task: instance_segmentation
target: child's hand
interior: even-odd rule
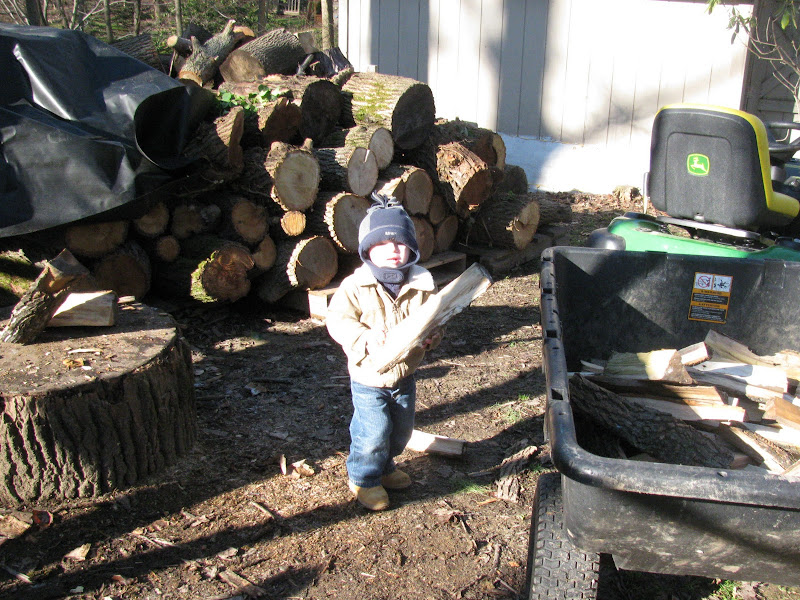
[[[421,346],[423,350],[427,351],[434,347],[438,346],[442,339],[443,334],[441,329],[436,329],[431,335],[422,342]]]

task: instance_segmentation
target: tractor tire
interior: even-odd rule
[[[561,480],[559,472],[543,473],[538,480],[534,500],[533,516],[529,541],[527,580],[528,600],[593,600],[597,597],[600,555],[596,553],[582,551],[575,547],[568,537],[564,523],[562,500]]]

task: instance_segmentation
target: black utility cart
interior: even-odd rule
[[[544,252],[541,275],[541,317],[547,396],[545,427],[557,473],[543,474],[536,492],[531,530],[528,573],[531,599],[595,598],[600,554],[610,554],[620,569],[800,586],[800,481],[755,470],[721,469],[602,457],[585,449],[570,405],[568,373],[581,370],[581,360],[608,358],[612,352],[645,352],[660,348],[682,348],[702,340],[711,328],[750,347],[756,354],[767,355],[786,349],[800,350],[800,263],[703,257],[644,252],[626,252],[573,247],[555,247]],[[698,276],[718,277],[730,286],[718,309],[706,314],[697,304]]]

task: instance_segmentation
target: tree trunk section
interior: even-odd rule
[[[254,263],[254,271],[259,274],[264,272],[271,268],[275,263],[277,255],[277,249],[274,241],[269,235],[262,239],[251,253]]]
[[[151,265],[149,257],[142,247],[134,241],[128,241],[115,251],[102,257],[94,267],[92,273],[100,289],[114,291],[118,297],[132,296],[138,300],[142,299],[150,289],[151,283]]]
[[[256,145],[268,148],[276,141],[289,142],[297,134],[301,118],[301,108],[284,96],[258,108],[254,111],[245,111],[244,129],[241,143],[244,148]]]
[[[452,143],[440,147],[437,153],[437,174],[442,184],[440,188],[453,211],[462,218],[477,210],[484,201],[489,197],[492,186],[492,178],[491,173],[486,163],[459,143]]]
[[[309,231],[315,234],[329,237],[334,243],[338,252],[345,254],[356,254],[358,249],[358,229],[370,205],[369,201],[363,197],[345,192],[329,192],[320,194],[310,215]]]
[[[450,249],[457,238],[459,226],[459,220],[456,216],[451,214],[446,217],[438,225],[434,226],[435,235],[434,248],[434,253],[439,253],[444,252]]]
[[[395,152],[394,143],[390,131],[382,126],[361,124],[348,129],[337,128],[323,140],[319,147],[335,148],[348,147],[365,147],[374,153],[379,170],[383,170],[390,165]]]
[[[530,195],[521,195],[505,194],[500,196],[494,196],[482,205],[475,215],[465,241],[468,245],[473,242],[491,247],[521,250],[531,242],[537,230],[539,223],[539,202]]]
[[[628,402],[623,398],[593,383],[579,374],[570,379],[570,403],[575,411],[579,411],[613,434],[622,438],[640,450],[658,459],[674,464],[727,468],[733,459],[733,453],[725,446],[698,430],[668,414]]]
[[[209,40],[202,44],[196,38],[192,38],[192,53],[185,61],[178,75],[178,79],[186,83],[192,83],[202,87],[212,82],[218,70],[219,66],[244,36],[241,32],[234,30],[234,20],[229,20],[221,32],[213,36]]]
[[[330,240],[321,236],[311,236],[298,242],[288,241],[279,244],[275,266],[257,280],[256,293],[261,300],[271,304],[277,302],[293,289],[317,289],[325,286],[333,279],[338,268],[337,254],[333,244]]]
[[[395,144],[399,149],[406,150],[415,148],[424,142],[430,134],[435,121],[435,104],[431,89],[427,84],[405,77],[375,73],[354,73],[342,87],[346,101],[350,99],[350,107],[345,106],[348,121],[359,123],[383,126],[390,130]]]
[[[95,497],[134,485],[159,472],[189,451],[197,436],[193,378],[189,347],[180,337],[173,319],[157,309],[135,304],[121,309],[114,331],[99,338],[90,332],[86,338],[76,337],[76,329],[48,329],[35,348],[0,344],[0,399],[4,408],[0,425],[0,502],[8,505],[57,503],[66,499]],[[91,366],[92,380],[75,375],[81,364]],[[93,354],[69,354],[73,348],[94,348]],[[31,363],[38,367],[35,378],[20,366]]]
[[[166,204],[161,201],[157,201],[153,205],[145,214],[137,218],[133,222],[133,228],[136,233],[146,238],[155,238],[160,236],[166,232],[169,223],[170,213]]]
[[[441,194],[434,193],[431,198],[428,214],[429,221],[435,226],[439,225],[443,220],[453,213],[449,209],[446,202]]]
[[[529,192],[529,186],[526,172],[523,168],[515,165],[507,165],[504,169],[502,178],[495,187],[494,194],[510,193],[525,194]]]
[[[411,219],[414,224],[419,252],[419,261],[423,262],[427,260],[433,255],[435,246],[435,235],[434,228],[425,217],[416,216],[412,216]]]
[[[212,231],[219,226],[221,218],[221,208],[215,204],[192,203],[180,203],[173,208],[171,218],[171,234],[178,240],[184,240],[195,235]]]
[[[376,186],[378,179],[378,169],[376,160],[372,152],[362,147],[354,148],[321,148],[314,151],[321,170],[321,179],[320,186],[327,191],[347,191],[359,196],[368,196]]]
[[[389,178],[400,177],[404,183],[404,193],[403,204],[410,215],[428,215],[431,200],[433,193],[433,183],[429,175],[424,169],[414,166],[393,164],[383,171],[383,175]]]
[[[97,223],[82,223],[66,227],[64,238],[66,246],[74,255],[83,257],[96,258],[108,253],[120,246],[127,238],[130,224],[126,221],[110,221]]]
[[[293,210],[291,211],[287,211],[280,216],[275,218],[282,234],[286,237],[295,237],[301,235],[307,229],[307,220],[306,213],[301,211]]]
[[[280,74],[291,75],[295,73],[299,64],[304,60],[306,54],[296,35],[282,28],[278,28],[267,32],[231,51],[219,68],[221,75],[225,81],[234,83],[254,81],[270,74]]]
[[[137,35],[116,41],[112,45],[119,50],[154,68],[163,72],[163,66],[154,45],[150,34],[146,34]]]
[[[548,198],[543,193],[533,193],[530,195],[538,200],[540,207],[540,225],[559,223],[569,223],[572,221],[573,213],[570,205],[565,203],[557,202]]]
[[[243,153],[241,142],[244,129],[244,108],[240,106],[234,106],[227,114],[216,119],[212,122],[202,122],[199,126],[196,133],[188,143],[184,153],[187,157],[203,159],[209,163],[210,169],[203,174],[203,178],[214,181],[226,181],[237,178],[241,173],[243,168]]]
[[[272,199],[276,202],[286,211],[292,210],[305,211],[313,205],[319,188],[321,175],[320,166],[314,154],[307,149],[280,142],[274,142],[271,147],[265,159],[265,167],[273,182],[271,193]]]

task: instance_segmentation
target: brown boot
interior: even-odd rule
[[[406,472],[396,469],[396,470],[382,477],[381,482],[384,488],[395,490],[405,489],[411,485],[412,481],[410,477]]]
[[[387,492],[382,485],[367,488],[363,488],[354,484],[349,481],[349,488],[355,495],[358,502],[369,510],[377,511],[384,510],[389,507],[389,500]]]

